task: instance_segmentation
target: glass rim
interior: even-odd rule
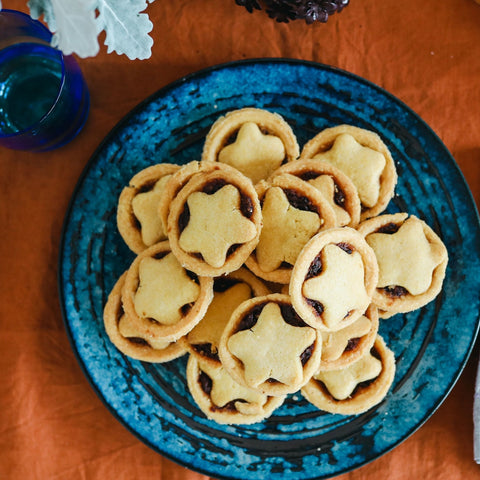
[[[66,75],[65,56],[62,51],[54,47],[50,44],[23,41],[18,43],[14,43],[4,48],[0,48],[0,51],[4,51],[22,44],[40,45],[51,50],[59,58],[62,70],[61,73],[61,79],[57,94],[50,108],[33,124],[21,130],[19,130],[13,133],[5,133],[0,130],[0,139],[5,139],[17,137],[25,134],[35,129],[35,127],[42,123],[51,113],[56,106],[59,100],[66,81]],[[22,17],[30,23],[35,23],[49,35],[51,40],[53,34],[41,22],[22,12],[9,9],[0,9],[0,16],[4,12],[17,16]],[[33,40],[35,37],[31,36]]]

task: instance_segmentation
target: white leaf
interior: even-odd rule
[[[98,36],[96,28],[94,7],[92,3],[84,0],[51,0],[56,26],[54,37],[52,43],[67,55],[74,53],[83,58],[96,55],[99,51]]]
[[[28,0],[27,4],[30,10],[30,16],[35,19],[39,19],[43,14],[44,19],[52,33],[56,30],[55,16],[53,10],[53,6],[50,0]]]
[[[106,34],[105,43],[108,48],[108,53],[114,51],[119,54],[124,54],[130,59],[145,59],[151,57],[151,48],[153,44],[153,39],[148,35],[154,26],[149,19],[147,14],[143,13],[147,6],[147,0],[96,0],[96,4],[99,14],[96,20],[98,23],[97,28],[97,32],[104,30]]]

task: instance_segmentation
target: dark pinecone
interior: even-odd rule
[[[261,10],[261,6],[259,4],[256,0],[234,0],[237,5],[243,6],[247,9],[249,13],[252,13],[253,9]]]
[[[349,4],[349,0],[257,0],[234,0],[238,5],[243,6],[251,13],[255,9],[260,10],[263,8],[269,16],[279,22],[289,22],[290,20],[303,19],[308,25],[318,21],[323,23],[327,22],[329,16],[336,12],[340,12]]]

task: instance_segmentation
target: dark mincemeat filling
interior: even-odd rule
[[[321,316],[322,315],[324,311],[324,307],[322,303],[318,301],[306,298],[306,303],[312,308],[314,312],[317,316]]]
[[[128,341],[136,345],[141,346],[150,346],[147,341],[141,338],[137,337],[126,337]]]
[[[149,191],[153,190],[153,189],[158,181],[158,179],[153,179],[137,188],[137,194],[149,192]]]
[[[206,195],[211,195],[215,193],[228,184],[228,182],[224,179],[215,179],[205,184],[202,190],[201,189],[202,192],[208,194]]]
[[[203,392],[210,396],[212,388],[212,380],[205,372],[201,371],[198,378],[198,381]],[[236,412],[237,410],[235,403],[238,402],[242,402],[246,403],[246,401],[242,399],[234,399],[222,407],[217,406],[212,403],[211,408],[210,406],[211,411],[225,411]]]
[[[235,333],[241,331],[250,329],[256,324],[261,313],[266,303],[261,303],[256,305],[243,317],[238,326]]]
[[[194,304],[194,302],[193,302],[186,304],[181,307],[180,310],[183,316],[185,316],[189,313],[192,308]]]
[[[345,208],[346,196],[345,194],[335,182],[334,196],[334,200],[335,204],[343,208]]]
[[[395,233],[399,230],[400,226],[398,224],[391,222],[388,223],[378,228],[374,233],[394,234]]]
[[[185,269],[185,271],[188,277],[196,283],[196,284],[200,285],[200,282],[197,274],[189,270]]]
[[[134,215],[132,215],[132,219],[133,227],[134,228],[137,230],[141,230],[142,228],[141,224],[137,217]]]
[[[235,285],[239,283],[242,283],[242,281],[238,279],[226,277],[218,277],[214,278],[214,284],[213,288],[214,292],[221,293],[222,293],[233,287]]]
[[[359,337],[355,337],[357,338],[353,338],[349,339],[346,347],[344,351],[344,352],[348,352],[353,350],[357,347],[360,342],[361,338]]]
[[[163,252],[159,252],[153,255],[152,258],[157,259],[155,260],[160,260],[166,256],[166,255],[170,253],[169,251],[161,251]]]
[[[183,210],[179,217],[178,221],[178,225],[180,233],[185,229],[189,222],[190,218],[190,212],[189,207],[187,203],[185,203],[184,206]]]
[[[318,276],[322,271],[323,267],[321,257],[321,253],[314,258],[314,259],[311,263],[306,276],[305,277],[305,281],[311,278]]]
[[[342,208],[345,208],[346,196],[342,189],[338,185],[334,180],[334,200],[335,204]],[[299,175],[299,179],[300,178],[305,181],[313,180],[325,174],[320,174],[316,172],[311,171],[309,172],[305,172]]]
[[[399,298],[408,295],[409,293],[407,289],[401,286],[396,285],[394,286],[390,286],[381,288],[378,290],[383,290],[385,294],[392,298]]]
[[[219,358],[218,353],[216,347],[214,352],[212,344],[208,343],[203,343],[205,344],[200,344],[192,345],[192,346],[196,352],[197,351],[200,355],[219,361]]]
[[[290,204],[294,207],[298,209],[303,211],[307,211],[319,214],[318,208],[313,203],[310,199],[299,191],[294,189],[283,189],[283,190]]]
[[[305,277],[305,281],[309,279],[317,276],[321,273],[323,268],[322,261],[322,253],[320,252],[314,259],[311,263],[307,273]],[[341,242],[335,245],[344,251],[349,254],[353,253],[356,250],[353,246],[345,242]]]
[[[229,136],[224,142],[222,146],[222,148],[223,148],[236,142],[241,125],[238,130],[236,130],[232,133]],[[264,135],[269,135],[270,133],[268,130],[259,126],[260,132]]]
[[[205,373],[202,370],[199,375],[198,380],[203,391],[208,395],[210,395],[212,388],[212,381],[210,377]]]
[[[313,311],[316,316],[321,317],[324,311],[324,306],[321,302],[311,299],[306,298],[304,297],[307,304],[311,307]],[[348,318],[353,312],[353,310],[352,310],[348,312],[347,313],[342,320],[344,320]]]
[[[352,254],[355,250],[355,248],[351,245],[345,242],[341,242],[335,245],[337,246],[344,251],[349,254]]]

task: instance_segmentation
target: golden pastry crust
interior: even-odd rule
[[[320,366],[319,371],[338,370],[346,367],[360,358],[366,351],[370,350],[373,345],[377,335],[379,326],[379,317],[377,307],[371,304],[363,315],[358,318],[355,322],[343,329],[333,332],[322,332],[322,360]]]
[[[262,206],[263,227],[257,247],[246,261],[246,266],[259,277],[271,282],[283,284],[289,283],[293,266],[300,251],[312,236],[335,225],[335,215],[331,207],[320,192],[313,186],[290,174],[273,176],[270,182],[261,181],[255,186]]]
[[[192,161],[180,167],[179,167],[177,171],[170,177],[164,188],[159,201],[158,210],[159,216],[165,232],[167,232],[168,224],[168,217],[171,204],[179,192],[195,174],[206,173],[217,169],[217,165],[198,161]]]
[[[164,229],[155,207],[154,203],[158,205],[160,195],[165,186],[159,182],[165,181],[180,168],[178,165],[162,163],[150,166],[134,175],[129,182],[128,186],[124,187],[119,197],[117,212],[117,224],[118,230],[127,245],[134,253],[138,254],[153,244],[166,239],[166,229]],[[152,197],[147,206],[148,224],[143,226],[141,221],[135,213],[136,201],[148,194]],[[146,232],[147,229],[151,230]]]
[[[403,313],[415,310],[422,307],[434,299],[441,291],[448,261],[448,252],[440,237],[422,220],[413,215],[405,213],[382,215],[362,222],[358,227],[358,231],[374,249],[379,267],[379,282],[371,300],[379,307],[382,318],[387,318],[396,313]],[[392,278],[386,270],[401,270],[391,266],[392,261],[405,263],[403,271],[411,278],[411,282],[401,285],[388,283],[388,279]],[[383,250],[378,241],[383,239],[390,243]],[[423,279],[423,287],[416,284]],[[398,273],[394,272],[396,278],[400,278]],[[394,235],[399,239],[394,244],[395,240]]]
[[[209,419],[221,424],[250,424],[259,422],[270,416],[276,408],[283,403],[285,396],[268,396],[252,390],[236,383],[225,370],[220,363],[213,365],[205,363],[191,354],[187,364],[187,382],[190,393],[201,410]]]
[[[395,360],[393,352],[386,345],[382,338],[378,335],[371,350],[373,357],[378,358],[381,362],[381,370],[378,376],[372,380],[366,385],[358,385],[349,397],[342,399],[336,399],[328,390],[323,382],[315,378],[316,374],[301,390],[303,396],[311,403],[321,410],[331,413],[348,415],[362,413],[379,404],[385,397],[393,382],[395,371]],[[334,376],[336,372],[340,373],[353,367],[364,359],[365,355],[351,365],[347,369],[329,372]]]
[[[168,221],[167,233],[173,253],[186,268],[202,276],[219,276],[239,269],[257,245],[262,226],[262,215],[258,196],[250,180],[231,166],[217,163],[215,169],[209,172],[194,175],[178,193],[171,205]]]
[[[176,341],[189,332],[203,317],[213,297],[213,278],[198,276],[184,269],[173,255],[168,242],[161,242],[144,251],[134,260],[128,270],[122,292],[122,300],[124,309],[127,315],[135,325],[153,337],[167,341]]]
[[[132,358],[143,361],[153,363],[161,363],[173,360],[185,354],[186,350],[182,344],[178,342],[167,342],[148,335],[149,333],[137,328],[125,313],[123,307],[121,299],[121,291],[123,287],[127,273],[126,271],[116,282],[108,297],[103,316],[105,329],[108,336],[112,343],[124,354]]]
[[[319,332],[305,324],[292,308],[290,297],[282,294],[270,294],[243,302],[233,313],[221,337],[219,347],[219,356],[224,367],[236,382],[265,394],[276,396],[295,392],[304,385],[318,368],[321,360],[321,336]]]
[[[361,206],[357,190],[350,178],[339,169],[330,163],[312,159],[304,159],[288,163],[282,166],[273,173],[272,177],[284,174],[288,174],[293,175],[305,181],[319,189],[333,207],[336,218],[336,224],[333,226],[348,226],[354,228],[357,226],[360,220]]]
[[[279,114],[270,112],[266,110],[257,108],[244,108],[232,111],[217,119],[210,129],[206,137],[201,159],[206,162],[218,162],[227,163],[236,168],[250,178],[254,184],[262,179],[266,179],[271,173],[283,163],[296,159],[299,155],[299,148],[297,140],[290,126]],[[238,134],[242,129],[242,138],[237,142]],[[245,136],[245,149],[240,143]],[[237,136],[234,143],[229,143],[233,136]],[[269,141],[271,145],[260,145]]]
[[[294,308],[306,323],[323,331],[333,331],[342,329],[351,324],[364,313],[370,302],[378,281],[378,266],[374,252],[362,236],[355,230],[348,227],[328,229],[318,234],[309,241],[300,254],[293,269],[289,290]]]
[[[349,125],[339,125],[339,126],[328,128],[319,133],[305,144],[300,155],[300,159],[310,159],[314,158],[318,155],[321,160],[325,160],[324,153],[330,151],[339,137],[346,135],[353,138],[358,144],[382,155],[385,160],[383,168],[379,173],[379,183],[376,194],[377,198],[374,204],[370,205],[366,204],[362,194],[363,188],[352,178],[353,183],[356,185],[362,205],[361,221],[380,214],[387,206],[394,193],[395,186],[397,182],[397,177],[396,168],[393,159],[389,150],[379,135],[372,131]],[[372,175],[368,174],[368,179],[372,180]],[[360,171],[366,172],[363,165]]]
[[[221,363],[218,355],[218,347],[222,333],[233,312],[238,305],[249,298],[266,295],[270,293],[266,285],[258,278],[245,268],[241,268],[225,276],[214,278],[214,294],[213,299],[203,319],[181,340],[185,345],[188,351],[200,361],[215,366]]]

